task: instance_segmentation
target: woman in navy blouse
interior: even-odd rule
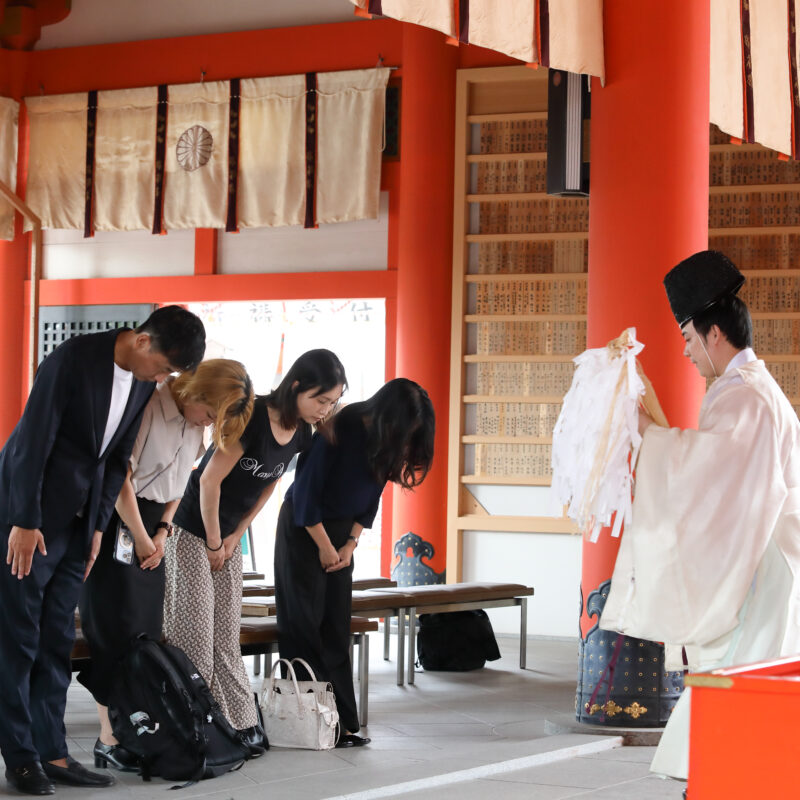
[[[278,521],[275,556],[276,601],[281,658],[301,657],[310,664],[318,679],[329,680],[334,687],[342,730],[338,746],[361,746],[370,740],[354,734],[359,730],[349,651],[351,614],[353,554],[363,529],[372,526],[384,486],[390,481],[410,489],[420,484],[430,470],[433,454],[435,420],[433,407],[426,391],[414,382],[400,377],[387,383],[371,399],[350,405],[333,417],[315,437],[310,450],[299,459],[296,479],[285,498]]]

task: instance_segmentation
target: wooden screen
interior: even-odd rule
[[[789,398],[796,411],[800,411],[800,273],[800,162],[779,160],[775,152],[755,144],[731,145],[728,136],[712,125],[710,139],[709,247],[727,254],[748,278],[739,295],[747,302],[753,321],[754,348]]]
[[[527,515],[488,512],[470,491],[479,486],[545,487],[550,485],[552,431],[573,374],[572,359],[586,348],[588,198],[559,198],[545,194],[547,129],[547,71],[514,67],[458,71],[457,99],[450,433],[448,501],[448,580],[460,580],[463,530],[561,533],[575,530],[569,521],[534,513]]]

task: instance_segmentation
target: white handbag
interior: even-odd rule
[[[339,718],[334,694],[330,682],[317,681],[313,669],[302,659],[296,658],[291,660],[279,659],[274,665],[269,676],[264,678],[260,701],[264,719],[264,726],[270,746],[319,750],[335,748],[339,727]],[[298,681],[293,666],[294,661],[301,664],[311,677],[311,681]],[[276,678],[276,671],[281,663],[286,664],[289,678]]]

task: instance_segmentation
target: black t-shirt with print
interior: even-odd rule
[[[222,482],[219,506],[220,531],[223,538],[233,532],[238,524],[256,502],[264,488],[279,479],[295,455],[308,447],[312,434],[310,426],[300,420],[295,434],[287,444],[279,446],[271,430],[265,396],[256,397],[252,416],[240,440],[244,453]],[[200,510],[200,478],[215,449],[212,445],[205,454],[200,464],[191,474],[182,499],[173,519],[175,524],[201,538],[205,538],[206,534]]]

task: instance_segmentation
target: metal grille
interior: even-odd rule
[[[147,318],[155,307],[150,304],[124,305],[52,306],[40,307],[37,364],[66,339],[79,335],[98,332],[114,328],[128,327],[135,328]]]

